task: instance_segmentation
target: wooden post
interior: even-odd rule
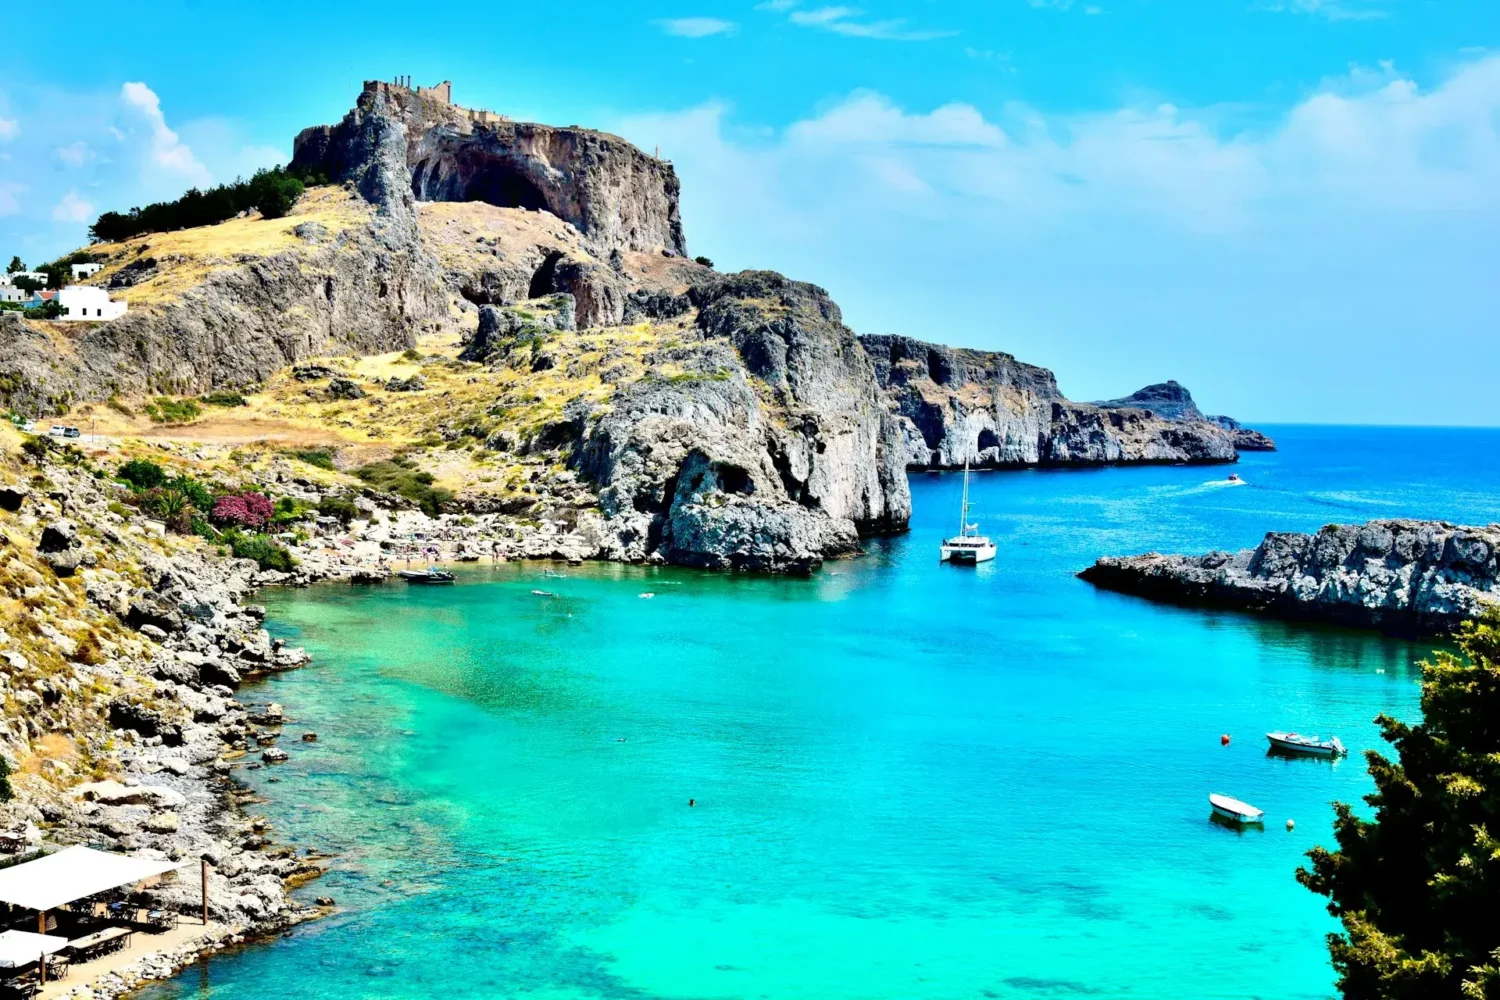
[[[46,916],[45,911],[38,910],[38,934],[46,934]]]
[[[201,869],[202,920],[205,927],[207,927],[209,920],[208,868],[208,864],[205,858],[200,861]]]

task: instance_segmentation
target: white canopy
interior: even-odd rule
[[[35,910],[49,910],[61,905],[183,867],[181,863],[102,852],[76,845],[33,861],[0,870],[0,901]]]
[[[38,961],[42,955],[54,953],[68,946],[68,938],[14,930],[0,931],[0,968],[14,968]]]

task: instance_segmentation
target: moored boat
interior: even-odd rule
[[[455,575],[451,572],[431,567],[420,571],[412,570],[403,570],[399,572],[400,577],[408,583],[423,584],[445,584],[455,582]]]
[[[940,561],[964,565],[974,565],[994,559],[997,550],[991,539],[978,533],[978,524],[967,523],[969,508],[969,463],[966,457],[964,471],[964,479],[959,534],[943,541],[940,548]]]
[[[1214,815],[1238,824],[1259,824],[1263,822],[1264,812],[1254,806],[1232,797],[1218,794],[1210,794],[1209,799]]]
[[[1336,736],[1325,741],[1316,735],[1310,737],[1293,732],[1277,732],[1265,734],[1273,750],[1291,753],[1327,757],[1339,757],[1347,755],[1347,750]]]

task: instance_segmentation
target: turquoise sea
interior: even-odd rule
[[[1072,575],[1099,554],[1250,546],[1265,532],[1392,515],[1500,521],[1500,431],[1273,427],[1281,452],[1246,456],[1237,471],[1250,485],[1224,486],[1225,468],[1173,467],[979,474],[974,480],[977,517],[1001,547],[998,560],[976,570],[938,565],[937,540],[956,525],[960,476],[915,475],[913,530],[804,580],[602,566],[509,565],[468,569],[453,589],[325,587],[265,594],[272,630],[317,654],[314,666],[249,688],[246,698],[281,701],[290,716],[287,765],[242,772],[283,839],[335,853],[334,871],[302,893],[337,897],[339,913],[272,942],[210,960],[148,996],[256,1000],[268,997],[813,998],[1320,998],[1333,992],[1322,936],[1335,924],[1292,876],[1306,849],[1329,838],[1332,799],[1355,800],[1370,788],[1357,752],[1377,745],[1376,712],[1413,716],[1422,644],[1231,614],[1169,608],[1095,590]],[[1276,727],[1338,734],[1357,754],[1337,763],[1268,758],[1262,734]],[[1210,822],[1207,794],[1229,792],[1267,810],[1266,829],[1238,832]]]

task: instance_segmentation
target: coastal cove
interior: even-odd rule
[[[148,998],[262,998],[268,981],[304,997],[885,997],[1244,997],[1236,983],[1205,979],[1204,970],[1230,965],[1264,997],[1315,998],[1333,993],[1322,936],[1336,925],[1291,875],[1308,847],[1330,841],[1331,799],[1354,801],[1370,787],[1358,753],[1377,744],[1374,714],[1414,715],[1422,643],[1222,612],[1177,609],[1095,589],[1072,575],[1100,555],[1252,546],[1265,532],[1401,515],[1481,524],[1499,519],[1500,471],[1492,461],[1500,430],[1266,427],[1282,450],[1245,455],[1235,469],[1248,485],[1226,486],[1222,469],[1178,466],[986,473],[974,478],[975,514],[1001,555],[976,571],[937,564],[936,541],[955,527],[960,477],[913,473],[913,529],[801,580],[611,565],[514,564],[463,568],[455,588],[321,586],[263,592],[271,631],[314,654],[313,666],[246,686],[240,696],[286,706],[288,764],[236,773],[259,792],[280,840],[336,854],[332,873],[300,892],[337,898],[339,912],[265,945],[215,957],[144,993]],[[1263,732],[1279,728],[1338,733],[1353,754],[1341,762],[1269,759]],[[1206,795],[1229,792],[1267,810],[1266,830],[1238,833],[1209,823]]]

